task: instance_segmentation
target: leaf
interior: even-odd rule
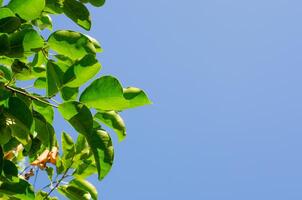
[[[18,170],[16,166],[12,161],[8,160],[4,160],[3,165],[3,171],[6,177],[7,177],[16,176],[14,177],[18,176]]]
[[[13,179],[1,179],[0,182],[0,194],[4,194],[8,195],[12,197],[18,198],[24,200],[34,200],[35,198],[35,196],[33,188],[27,181],[20,179],[16,177],[11,178]]]
[[[52,181],[53,176],[54,172],[54,169],[51,167],[47,167],[46,170],[49,180]]]
[[[21,23],[19,19],[20,18],[14,17],[8,17],[0,19],[0,32],[3,33],[11,33],[18,29],[20,27]]]
[[[41,14],[41,13],[45,6],[45,0],[11,0],[8,5],[8,6],[13,12],[17,14],[23,19],[28,21],[31,20],[38,18]]]
[[[51,106],[36,100],[33,100],[33,104],[32,104],[35,111],[39,112],[47,121],[48,123],[52,124],[54,116],[54,111],[52,107]],[[48,101],[44,99],[44,101],[48,102]]]
[[[105,1],[106,0],[87,0],[94,6],[99,7],[104,5]]]
[[[47,192],[42,191],[38,191],[36,195],[35,200],[59,200],[55,197],[49,197]]]
[[[124,89],[122,87],[117,79],[111,76],[104,76],[92,82],[83,92],[80,97],[80,101],[84,103],[89,107],[104,110],[113,110],[118,111],[145,105],[151,104],[151,102],[143,91],[137,88],[132,87]]]
[[[89,200],[91,197],[89,193],[75,186],[71,185],[63,185],[65,186],[60,186],[59,185],[58,190],[61,194],[65,196],[71,200]]]
[[[52,30],[52,20],[50,16],[45,14],[43,15],[38,19],[35,22],[36,26],[38,26],[40,30],[43,30],[47,28],[47,29]]]
[[[38,49],[41,49],[44,45],[44,41],[42,37],[33,29],[24,29],[22,30],[9,35],[10,47],[10,51],[6,56],[19,58],[24,56],[25,52],[27,56],[34,52]]]
[[[45,89],[46,87],[46,78],[44,77],[39,77],[39,78],[35,80],[34,85],[35,88],[40,89]]]
[[[46,0],[46,3],[44,11],[52,14],[59,14],[63,13],[62,9],[63,5],[63,1],[61,0]]]
[[[100,180],[104,178],[109,172],[112,166],[114,157],[114,152],[111,139],[109,135],[105,130],[99,129],[100,130],[95,130],[88,136],[86,138],[91,149],[94,155],[96,165],[98,172],[98,179]]]
[[[76,178],[72,180],[71,180],[69,184],[76,187],[83,189],[85,191],[90,193],[91,197],[93,200],[97,200],[98,199],[97,195],[97,191],[95,187],[89,182],[83,179]]]
[[[56,144],[55,131],[52,125],[48,122],[46,120],[44,117],[44,116],[37,112],[34,112],[34,117],[35,131],[37,134],[37,138],[41,141],[44,146],[49,148],[50,149]]]
[[[4,157],[3,159],[4,155],[4,154],[2,146],[0,144],[0,176],[2,174],[4,162]]]
[[[4,114],[6,117],[6,121],[7,125],[11,128],[12,134],[14,136],[23,144],[25,145],[29,143],[30,142],[30,138],[29,136],[30,130],[33,120],[32,114],[28,107],[23,101],[16,97],[10,97],[8,103],[8,108],[5,112]]]
[[[64,73],[63,79],[65,86],[76,88],[74,87],[79,87],[88,81],[92,78],[98,73],[101,68],[100,64],[95,57],[95,55],[89,54],[87,54],[87,55],[77,62]]]
[[[83,58],[83,57],[89,53],[93,54],[97,53],[93,43],[84,35],[78,32],[71,31],[67,30],[60,30],[51,34],[48,39],[48,43],[51,49],[74,60]]]
[[[68,160],[72,162],[72,158],[74,157],[75,153],[75,146],[73,141],[70,135],[64,132],[62,134],[62,141],[63,155],[63,159],[67,161],[68,161]]]
[[[76,100],[78,95],[79,89],[80,88],[73,88],[67,87],[63,87],[61,90],[61,96],[64,101],[72,100]]]
[[[82,3],[75,0],[64,0],[63,6],[63,10],[66,15],[72,20],[80,26],[86,30],[90,30],[91,26],[91,19],[89,11]]]
[[[126,129],[125,124],[123,120],[117,112],[113,111],[98,111],[100,112],[96,113],[95,118],[99,120],[111,128],[113,128],[116,133],[117,133],[119,141],[123,141],[126,136]]]
[[[84,135],[87,135],[91,133],[93,125],[93,119],[90,111],[85,105],[78,102],[72,101],[71,102],[67,102],[62,104],[60,104],[58,109],[64,118],[66,120],[80,133]]]
[[[7,55],[5,54],[9,53],[10,45],[9,38],[7,34],[1,34],[0,37],[0,55]]]
[[[46,88],[47,96],[50,97],[55,96],[56,94],[60,89],[62,85],[63,80],[63,73],[59,66],[54,63],[51,61],[50,60],[47,64],[46,69]]]

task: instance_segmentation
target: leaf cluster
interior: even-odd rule
[[[114,150],[110,134],[104,129],[103,125],[112,129],[117,135],[120,142],[126,137],[126,126],[120,115],[120,111],[152,103],[141,89],[133,87],[124,88],[116,77],[110,76],[95,77],[101,69],[101,65],[95,55],[103,51],[97,40],[80,32],[69,30],[52,30],[52,15],[63,14],[85,30],[91,30],[91,17],[86,4],[99,7],[105,4],[105,0],[10,0],[6,6],[0,1],[0,142],[0,199],[24,199],[28,200],[57,199],[51,195],[55,189],[69,199],[98,199],[97,189],[85,179],[96,173],[100,181],[108,174],[112,166],[114,157]],[[69,123],[79,135],[75,141],[66,131],[61,134],[61,144],[58,144],[54,127],[54,114],[56,108]],[[45,172],[49,178],[49,184],[42,188],[36,188],[32,177],[37,176],[38,170]],[[24,81],[32,83],[30,88],[20,88]],[[95,80],[86,87],[88,81]],[[47,28],[49,35],[45,37]]]

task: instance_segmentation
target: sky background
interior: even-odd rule
[[[100,183],[94,178],[89,179],[97,185],[101,199],[108,200],[185,200],[269,200],[300,200],[302,196],[302,96],[301,92],[302,80],[302,30],[301,26],[302,12],[302,2],[298,0],[160,0],[154,1],[132,0],[108,0],[103,8],[92,8],[93,28],[89,34],[101,41],[104,52],[98,56],[103,66],[100,75],[111,74],[119,78],[124,86],[136,86],[145,90],[154,103],[153,105],[126,111],[122,114],[127,125],[128,136],[124,142],[118,143],[115,134],[113,138],[115,147],[115,163],[110,174]],[[65,17],[59,17],[54,29],[70,29],[81,30]],[[56,124],[57,131],[64,129],[72,131],[69,125],[63,124],[58,120]]]

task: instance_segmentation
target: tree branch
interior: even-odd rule
[[[50,103],[46,101],[28,93],[17,89],[8,85],[5,85],[4,87],[9,90],[13,92],[15,92],[21,94],[30,98],[38,101],[45,104],[49,105],[53,107],[58,108],[58,106]]]

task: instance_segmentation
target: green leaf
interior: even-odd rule
[[[53,176],[54,172],[54,169],[51,167],[47,167],[46,170],[49,180],[52,181]]]
[[[7,55],[5,54],[9,53],[10,49],[9,51],[10,47],[9,36],[6,34],[1,34],[0,37],[0,55]]]
[[[0,32],[3,33],[11,33],[18,29],[20,27],[21,23],[19,19],[20,18],[14,17],[8,17],[0,19]]]
[[[70,185],[75,186],[84,190],[85,191],[90,193],[91,197],[93,200],[97,200],[98,199],[97,195],[97,191],[95,187],[89,182],[83,179],[76,178],[70,181]]]
[[[114,157],[114,152],[111,139],[109,135],[105,130],[99,129],[100,130],[95,130],[88,136],[86,138],[91,149],[94,155],[95,159],[96,166],[98,171],[98,176],[99,180],[103,179],[109,172],[112,166]]]
[[[22,19],[27,20],[32,20],[38,18],[41,14],[41,13],[45,6],[45,0],[11,0],[8,5],[9,8],[15,13],[19,15]]]
[[[50,60],[47,64],[46,69],[46,86],[47,96],[50,97],[55,96],[56,94],[60,89],[62,85],[63,73],[59,66],[54,63],[51,61]]]
[[[91,4],[97,7],[103,6],[105,2],[105,0],[88,0]]]
[[[3,168],[4,162],[4,157],[3,159],[4,155],[4,154],[2,146],[0,144],[0,175],[2,175]]]
[[[42,37],[33,29],[23,29],[23,30],[10,34],[9,40],[10,42],[10,52],[6,56],[19,58],[24,56],[24,52],[27,55],[31,55],[31,53],[36,52],[37,49],[41,49],[44,45],[44,41]]]
[[[87,55],[77,62],[71,67],[66,71],[63,77],[63,81],[65,85],[66,86],[75,88],[80,86],[87,82],[97,74],[101,68],[100,64],[95,57],[95,55],[89,54],[87,54]]]
[[[1,121],[0,124],[1,122],[0,133],[0,145],[2,145],[8,143],[11,138],[11,134],[12,135],[10,127],[5,124],[6,125],[2,126],[3,121],[2,123]],[[2,116],[1,119],[2,120],[3,120]],[[5,123],[5,120],[4,122]]]
[[[35,198],[35,196],[33,188],[28,182],[22,179],[16,178],[18,177],[14,177],[11,179],[1,179],[0,182],[0,194],[5,194],[10,196],[11,197],[20,198],[18,199],[27,200],[34,200]]]
[[[37,138],[41,141],[44,146],[49,148],[50,149],[56,144],[55,131],[53,127],[50,123],[48,123],[44,117],[44,116],[37,112],[34,112],[34,117],[35,131],[37,134]]]
[[[52,124],[54,116],[54,111],[52,107],[51,106],[36,100],[33,100],[33,109],[42,115],[46,119],[48,123]],[[44,101],[48,102],[48,101],[44,99]]]
[[[89,192],[82,190],[82,189],[72,185],[63,185],[65,186],[60,186],[58,187],[58,191],[63,195],[67,197],[68,199],[73,200],[89,200],[91,198],[91,194],[90,196]]]
[[[114,111],[99,111],[94,117],[102,122],[111,128],[113,128],[116,133],[117,133],[119,141],[122,141],[126,136],[126,129],[124,121],[118,113]]]
[[[84,135],[87,135],[91,133],[93,125],[93,120],[92,115],[90,111],[85,105],[78,102],[72,101],[71,102],[67,102],[62,104],[60,104],[58,109],[64,118],[66,120],[80,133]]]
[[[8,104],[8,108],[5,112],[4,114],[6,117],[6,121],[7,125],[11,128],[12,134],[14,136],[23,144],[26,145],[30,142],[30,138],[29,136],[30,130],[33,120],[32,114],[28,107],[23,101],[16,97],[10,97],[9,100]]]
[[[16,176],[14,177],[18,176],[18,170],[16,166],[12,161],[8,160],[4,160],[3,165],[3,171],[6,177],[7,177]]]
[[[63,8],[63,1],[61,0],[46,0],[46,3],[44,11],[48,13],[55,14],[59,14],[63,13],[62,6]]]
[[[82,34],[78,32],[71,31],[65,30],[60,30],[53,33],[52,33],[48,39],[48,43],[51,49],[74,60],[83,58],[83,57],[89,53],[93,54],[97,53],[93,43],[91,42],[89,38]]]
[[[61,96],[64,101],[72,100],[76,100],[78,96],[79,88],[73,88],[67,87],[63,87],[61,90]]]
[[[0,32],[5,33],[11,33],[18,29],[20,27],[21,23],[20,19],[16,17],[14,13],[8,8],[3,7],[5,8],[0,8]]]
[[[42,191],[38,191],[36,195],[35,200],[59,200],[55,197],[49,197],[47,192]]]
[[[67,161],[71,161],[72,163],[72,158],[74,157],[75,153],[75,146],[73,141],[70,135],[64,132],[62,134],[62,141],[63,155],[63,159]]]
[[[47,85],[46,84],[46,78],[44,77],[39,77],[39,78],[35,80],[34,85],[35,88],[40,89],[45,89]]]
[[[52,30],[52,20],[50,16],[49,15],[45,15],[45,14],[43,15],[38,19],[35,21],[36,26],[38,26],[40,30],[43,30],[47,28],[47,29]]]
[[[86,30],[90,30],[91,26],[91,19],[89,11],[82,3],[75,0],[64,0],[63,6],[63,10],[66,15],[72,20],[80,26]]]
[[[121,85],[117,79],[111,76],[104,76],[92,82],[92,84],[86,88],[80,97],[80,101],[91,107],[98,109],[105,110],[113,110],[118,111],[145,105],[151,104],[151,102],[143,91],[137,88],[131,87],[123,89]]]

